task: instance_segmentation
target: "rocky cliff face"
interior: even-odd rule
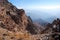
[[[28,21],[27,21],[27,16],[25,15],[25,11],[23,9],[18,9],[6,0],[4,1],[4,0],[1,1],[1,5],[0,5],[0,25],[1,25],[1,27],[5,28],[11,31],[11,30],[17,31],[17,30],[20,30],[20,27],[21,29],[25,30],[25,28],[23,28],[27,26],[28,23]],[[15,28],[18,28],[17,30],[15,30]],[[5,4],[5,3],[7,3]],[[4,6],[4,5],[6,5]],[[1,6],[2,5],[2,6]]]
[[[52,24],[47,24],[46,28],[45,26],[44,28],[36,23],[33,23],[32,19],[28,16],[25,14],[25,10],[23,9],[19,9],[17,8],[9,2],[7,1],[9,0],[0,0],[0,40],[41,40],[45,37],[47,36],[45,35],[49,36],[52,32],[56,31],[60,32],[60,29],[60,27],[59,27],[60,25],[60,19],[54,20]],[[59,29],[55,29],[58,27]],[[56,28],[55,27],[54,29],[55,26]]]
[[[33,23],[32,19],[29,17],[25,15],[25,10],[21,9],[18,9],[13,5],[9,2],[7,1],[9,0],[0,0],[0,40],[41,40],[45,39],[45,37],[48,38],[45,36],[49,36],[51,34],[49,33],[56,32],[54,31],[60,32],[60,19],[54,20],[52,24],[47,24],[47,27],[45,28],[41,28],[41,26],[35,23]],[[57,29],[56,30],[56,28],[57,28]],[[58,30],[58,28],[59,28],[59,29]],[[40,31],[40,29],[41,29],[41,30]],[[50,39],[51,39],[51,38],[50,37]],[[46,40],[47,40],[47,39],[46,39]]]
[[[50,24],[51,23],[47,24],[47,25],[45,29],[41,31],[43,32],[40,33],[45,34],[43,36],[47,37],[49,37],[45,39],[47,39],[48,40],[48,39],[49,38],[49,40],[55,40],[60,40],[60,19],[58,18],[55,20]],[[43,39],[45,37],[41,38]]]
[[[31,40],[33,39],[28,35],[33,34],[37,34],[37,32],[35,27],[30,17],[29,17],[25,15],[25,11],[22,9],[18,9],[13,5],[9,2],[7,1],[9,0],[0,0],[0,40]],[[29,38],[30,38],[31,39],[29,39]]]

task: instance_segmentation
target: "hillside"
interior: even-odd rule
[[[0,40],[33,40],[35,38],[31,36],[34,35],[38,33],[38,31],[31,20],[30,17],[26,16],[25,11],[24,9],[17,9],[14,5],[9,2],[7,1],[9,0],[0,0]],[[37,31],[36,32],[36,30],[37,30]]]
[[[51,40],[55,40],[53,39],[58,38],[60,37],[59,35],[55,35],[60,32],[60,19],[54,20],[51,24],[49,23],[45,26],[47,27],[44,27],[41,25],[37,23],[34,23],[31,18],[30,16],[27,16],[24,9],[19,9],[9,2],[7,1],[9,0],[0,0],[0,40],[49,40],[47,39]],[[41,20],[40,18],[39,20]],[[42,21],[43,21],[43,20],[42,19]],[[56,34],[56,32],[57,32],[57,33]],[[52,37],[53,36],[55,37]],[[57,36],[59,37],[56,37]],[[60,40],[60,39],[59,38],[59,40]]]

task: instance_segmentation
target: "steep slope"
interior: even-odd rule
[[[42,37],[40,38],[42,39],[46,40],[44,39],[49,40],[60,40],[60,19],[56,19],[58,20],[54,20],[51,24],[49,22],[47,25],[45,29],[40,32]]]
[[[0,6],[0,19],[1,23],[0,21],[1,27],[11,30],[14,30],[14,28],[19,27],[23,29],[25,25],[26,27],[27,25],[26,24],[28,23],[27,18],[26,14],[25,16],[25,11],[22,9],[18,9],[10,3],[7,1],[1,0],[3,1]],[[6,3],[5,4],[5,2],[6,2]],[[1,7],[1,5],[2,5],[2,6]],[[5,6],[4,7],[4,5],[5,5]]]
[[[8,2],[8,0],[0,0],[0,40],[33,40],[34,37],[32,37],[32,34],[37,34],[37,31],[36,31],[37,29],[35,27],[30,17],[28,17],[25,15],[25,11],[23,9],[18,9],[15,6]],[[32,37],[32,38],[31,37]]]

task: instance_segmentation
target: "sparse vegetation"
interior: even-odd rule
[[[39,28],[36,27],[33,23],[33,22],[31,18],[25,15],[25,11],[22,9],[18,9],[6,0],[0,0],[1,1],[2,1],[1,3],[0,1],[0,9],[1,7],[0,12],[0,40],[41,40],[45,39],[43,40],[47,39],[45,40],[51,39],[49,40],[54,39],[59,39],[60,40],[59,37],[60,37],[60,19],[54,20],[53,23],[50,24],[50,23],[46,25],[47,26],[43,28],[45,29],[41,29],[43,30],[40,32]],[[59,36],[58,38],[54,38],[57,36]],[[4,1],[4,3],[5,3],[7,4],[3,4]],[[59,34],[59,35],[55,35],[58,34]],[[1,6],[2,4],[3,6]],[[9,5],[8,6],[8,4],[9,4]],[[4,6],[4,5],[5,5],[6,6]],[[54,29],[54,30],[53,31],[53,29]],[[38,34],[38,32],[39,32],[39,33]],[[55,37],[52,37],[53,36]]]

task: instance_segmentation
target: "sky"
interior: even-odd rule
[[[60,0],[9,0],[9,1],[19,8],[32,9],[41,9],[39,8],[44,9],[51,9],[60,8]]]
[[[9,0],[9,2],[11,2],[12,4],[15,5],[16,7],[20,9],[24,9],[27,12],[28,11],[28,13],[31,12],[30,14],[28,14],[28,15],[33,17],[33,15],[38,16],[44,18],[45,17],[45,18],[47,18],[47,16],[52,15],[59,17],[59,14],[60,14],[60,0]],[[46,14],[46,17],[43,14]],[[38,14],[37,12],[39,12]],[[43,12],[43,13],[42,12]],[[47,14],[48,14],[48,15]],[[39,15],[40,15],[40,16]],[[43,16],[44,16],[44,17]],[[36,18],[36,17],[35,17]]]

